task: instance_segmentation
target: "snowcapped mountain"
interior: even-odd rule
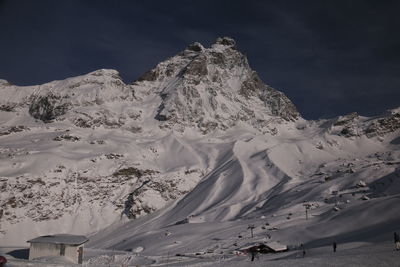
[[[322,229],[321,224],[331,225],[338,220],[344,223],[355,221],[333,233],[339,235],[356,229],[370,229],[383,223],[400,221],[395,203],[400,195],[400,108],[377,117],[367,118],[354,113],[329,120],[307,121],[302,118],[291,101],[282,93],[264,84],[242,54],[237,50],[234,39],[225,37],[218,39],[209,49],[196,42],[178,54],[162,62],[131,84],[125,84],[115,70],[100,70],[81,76],[34,86],[14,86],[0,79],[0,244],[19,245],[38,235],[62,232],[88,234],[110,227],[91,238],[91,246],[127,250],[140,244],[144,247],[157,249],[159,254],[167,251],[212,246],[204,240],[214,233],[210,226],[229,229],[229,236],[250,221],[260,223],[268,219],[269,224],[287,230],[272,238],[293,243],[289,234],[293,225],[304,226],[303,242],[332,235]],[[156,236],[165,234],[166,226],[200,241],[191,247],[179,242],[172,247],[168,238],[154,242]],[[315,216],[305,225],[303,204],[308,204]],[[264,233],[260,227],[256,235]],[[230,239],[222,234],[220,238]]]
[[[162,126],[172,128],[176,125],[198,126],[205,133],[217,129],[227,129],[243,121],[256,128],[265,128],[272,119],[281,118],[288,121],[297,119],[300,115],[291,101],[282,93],[264,84],[255,72],[250,67],[245,56],[236,50],[234,40],[226,37],[218,39],[212,47],[207,49],[198,43],[191,44],[181,53],[161,63],[138,79],[132,86],[139,96],[155,93],[161,97],[163,101],[157,108],[156,119],[163,122]],[[184,130],[178,126],[177,129]]]

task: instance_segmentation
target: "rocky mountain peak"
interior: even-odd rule
[[[187,46],[186,50],[197,52],[201,52],[204,51],[205,48],[198,42],[196,42]]]
[[[134,83],[135,89],[140,94],[146,95],[154,93],[160,95],[162,100],[155,118],[163,123],[163,127],[174,127],[174,125],[199,127],[206,132],[216,129],[225,129],[233,126],[240,122],[245,122],[257,128],[267,128],[270,120],[282,119],[284,121],[296,120],[300,115],[291,101],[282,93],[263,83],[259,76],[251,68],[246,57],[240,51],[236,50],[236,43],[231,37],[221,37],[209,48],[205,48],[199,43],[190,44],[185,50],[173,57],[159,64],[153,69],[147,72]]]
[[[218,45],[223,45],[229,47],[233,49],[236,49],[236,43],[234,39],[230,37],[219,37],[218,39],[217,37],[215,44]]]

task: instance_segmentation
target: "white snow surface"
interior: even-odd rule
[[[375,117],[362,117],[355,113],[328,120],[309,121],[302,119],[291,102],[281,93],[265,85],[260,85],[244,56],[234,49],[228,37],[207,49],[196,43],[179,54],[161,63],[133,84],[126,85],[114,70],[100,70],[81,76],[36,86],[19,87],[0,80],[0,253],[9,253],[13,248],[26,246],[26,241],[41,235],[56,234],[80,234],[89,236],[88,251],[84,259],[87,266],[133,266],[137,265],[200,266],[216,265],[245,266],[250,264],[248,256],[235,256],[236,250],[262,242],[287,245],[290,252],[263,256],[251,265],[268,266],[389,266],[399,259],[390,242],[394,231],[400,231],[400,108]],[[34,266],[68,266],[51,258],[40,262],[29,262]],[[10,266],[28,266],[28,261],[10,257]],[[333,240],[339,244],[339,251],[334,256],[329,249]],[[301,259],[300,242],[305,245],[307,256]],[[254,238],[250,234],[249,225],[254,225]]]

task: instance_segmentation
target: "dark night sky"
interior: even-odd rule
[[[231,36],[237,41],[239,50],[247,55],[252,66],[266,83],[283,92],[293,101],[305,118],[310,119],[340,115],[354,111],[367,115],[377,114],[400,105],[400,1],[335,0],[315,1],[254,1],[250,0],[154,1],[47,0],[0,0],[0,77],[18,85],[32,85],[83,74],[101,68],[111,68],[119,71],[125,82],[129,83],[162,60],[184,49],[187,44],[197,41],[208,47],[218,36]]]

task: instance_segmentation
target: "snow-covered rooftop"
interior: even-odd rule
[[[267,246],[273,250],[277,252],[282,251],[283,251],[287,250],[287,246],[279,243],[277,242],[270,242],[265,245]]]
[[[27,241],[27,242],[34,243],[45,243],[60,244],[75,245],[79,245],[84,243],[88,241],[89,240],[86,236],[78,235],[62,234],[59,234],[55,235],[47,235],[38,237]]]

